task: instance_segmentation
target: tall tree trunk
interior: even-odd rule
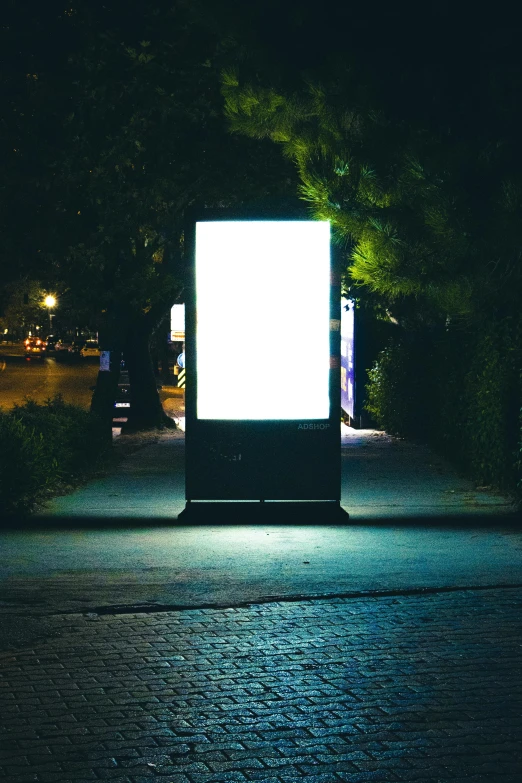
[[[150,353],[150,341],[153,324],[145,317],[136,321],[128,332],[124,350],[125,365],[128,371],[131,388],[131,404],[128,421],[123,431],[132,431],[152,429],[175,428],[175,423],[163,410],[157,387],[157,382]]]
[[[169,363],[169,348],[170,326],[170,310],[168,315],[163,318],[156,329],[151,341],[153,356],[154,367],[156,375],[160,377],[163,383],[168,384],[172,378]]]

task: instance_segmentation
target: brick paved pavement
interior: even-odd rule
[[[0,655],[3,730],[0,745],[0,777],[12,783],[117,780],[121,783],[150,783],[155,779],[173,783],[289,783],[304,779],[312,783],[386,781],[456,781],[492,783],[522,780],[522,629],[520,623],[522,590],[513,588],[401,596],[285,602],[238,608],[107,615],[56,615],[50,619],[49,637],[27,648]]]

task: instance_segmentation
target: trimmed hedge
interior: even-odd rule
[[[94,415],[66,402],[59,395],[41,405],[30,399],[8,412],[0,411],[0,514],[7,515],[29,511],[62,486],[73,483],[89,475],[99,466],[100,458],[105,455],[110,447],[102,422]]]
[[[492,485],[508,492],[522,488],[522,365],[521,352],[522,318],[508,316],[481,323],[474,330],[454,327],[438,332],[399,333],[381,354],[369,374],[366,408],[376,423],[392,434],[418,439],[428,443],[450,459],[479,484]]]
[[[391,340],[386,348],[380,352],[374,366],[368,373],[369,381],[366,387],[366,400],[365,407],[375,422],[390,434],[424,440],[429,440],[433,425],[435,401],[433,391],[433,368],[435,364],[434,349],[431,339],[427,334],[421,339],[417,333],[401,333],[399,337]]]

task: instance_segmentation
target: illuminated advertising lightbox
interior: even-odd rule
[[[354,301],[343,298],[341,306],[341,407],[353,420],[354,416],[355,388],[355,342],[354,338],[355,324]]]
[[[283,220],[270,219],[259,220],[208,210],[193,216],[186,229],[187,268],[186,303],[186,383],[185,394],[186,448],[186,504],[197,505],[197,501],[315,501],[339,504],[340,495],[340,283],[332,274],[329,223],[305,219]]]
[[[217,221],[196,223],[197,389],[197,418],[203,420],[272,420],[327,419],[329,415],[329,343],[330,223],[310,221]],[[303,384],[303,377],[313,367],[314,383]],[[224,375],[227,383],[217,383]]]

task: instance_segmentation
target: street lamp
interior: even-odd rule
[[[52,333],[52,316],[53,318],[52,309],[56,303],[55,297],[51,295],[47,295],[44,300],[44,304],[49,310],[49,329],[51,335]]]

